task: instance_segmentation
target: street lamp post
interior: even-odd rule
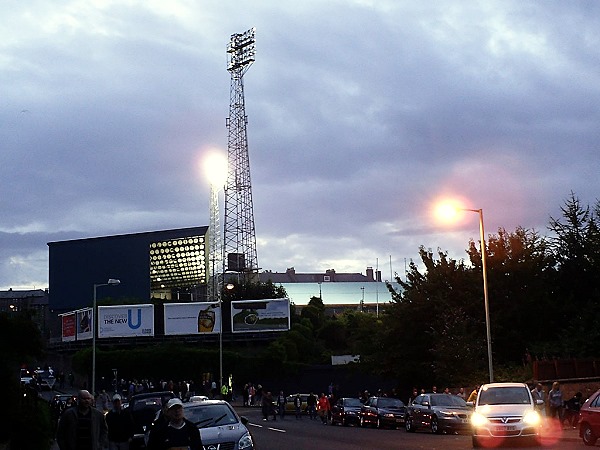
[[[479,217],[480,233],[480,243],[482,262],[483,283],[485,316],[486,326],[487,347],[489,376],[490,383],[492,383],[494,379],[493,371],[491,339],[490,318],[489,309],[488,290],[487,277],[486,254],[485,237],[484,228],[483,213],[482,209],[464,209],[462,210],[478,213]]]
[[[96,338],[98,321],[97,316],[97,288],[103,286],[116,285],[120,284],[120,280],[110,278],[107,283],[93,284],[93,315],[94,323],[92,335],[92,377],[91,392],[94,397],[95,395],[95,390],[96,368]]]

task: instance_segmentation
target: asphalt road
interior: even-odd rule
[[[236,411],[250,420],[249,426],[259,450],[291,450],[295,449],[358,450],[448,450],[471,449],[471,436],[467,434],[459,435],[434,435],[427,432],[408,433],[403,430],[365,428],[324,425],[318,420],[311,420],[304,415],[299,421],[292,416],[287,416],[283,419],[263,421],[260,408],[249,408],[234,404]],[[566,450],[586,448],[578,437],[576,430],[570,430],[558,435],[547,435],[542,442],[542,449],[557,449]],[[529,448],[523,445],[513,447],[503,446],[502,449]],[[52,393],[47,391],[43,393],[43,398],[50,398]],[[59,450],[55,444],[51,450]]]
[[[318,420],[311,420],[305,417],[298,421],[293,417],[287,417],[283,420],[263,422],[259,409],[236,408],[240,414],[246,416],[250,421],[249,427],[252,431],[258,450],[304,449],[351,450],[396,450],[400,449],[413,450],[439,450],[472,449],[471,436],[467,434],[459,435],[434,435],[428,432],[408,433],[402,429],[396,430],[324,425]],[[548,437],[543,440],[542,449],[563,449],[567,450],[584,448],[582,442],[573,435],[568,437]],[[502,449],[521,448],[528,448],[524,445],[520,444],[514,447],[503,446]]]

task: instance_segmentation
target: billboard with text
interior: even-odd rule
[[[75,341],[76,337],[76,315],[74,312],[72,313],[61,314],[62,334],[62,341],[64,342]]]
[[[219,333],[221,329],[221,308],[219,303],[215,303],[196,302],[194,303],[173,303],[164,305],[164,325],[165,335],[203,334],[208,333]]]
[[[154,336],[154,306],[151,304],[141,304],[137,305],[98,306],[98,338],[123,337],[150,336]]]
[[[231,316],[232,332],[253,332],[286,331],[290,329],[290,300],[286,298],[284,299],[244,300],[231,302]]]

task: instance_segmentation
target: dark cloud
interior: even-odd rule
[[[37,1],[8,3],[0,7],[6,25],[0,33],[0,66],[4,75],[0,91],[0,288],[47,284],[47,241],[208,224],[208,188],[198,164],[210,148],[226,149],[229,88],[225,49],[231,34],[257,26],[257,59],[244,78],[259,261],[264,269],[361,271],[391,257],[397,266],[416,256],[419,247],[447,249],[454,256],[462,258],[469,239],[479,234],[475,214],[451,228],[433,222],[431,205],[442,196],[460,196],[473,208],[484,208],[487,232],[524,226],[546,233],[549,216],[559,217],[561,205],[572,190],[586,203],[596,202],[600,105],[597,4],[593,2],[538,2],[532,1],[474,2],[312,1],[289,4],[263,0],[246,4],[230,1],[149,3],[112,1],[99,4],[72,0],[58,6]]]

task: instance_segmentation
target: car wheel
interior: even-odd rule
[[[405,430],[408,432],[414,432],[415,430],[413,425],[413,421],[411,417],[409,416],[408,415],[405,419]]]
[[[478,448],[482,445],[481,444],[479,440],[476,436],[472,436],[472,447],[474,448]]]
[[[439,427],[438,421],[437,417],[433,416],[431,419],[430,425],[431,431],[434,434],[439,434],[441,433],[441,429]]]
[[[594,446],[597,440],[597,438],[592,431],[591,426],[587,424],[583,426],[582,438],[583,442],[586,446]]]

